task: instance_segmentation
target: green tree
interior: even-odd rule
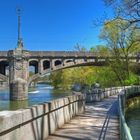
[[[62,75],[62,70],[58,70],[58,71],[53,72],[50,74],[50,78],[52,82],[52,84],[54,87],[55,88],[59,88],[61,84],[62,80],[63,82]]]
[[[95,46],[90,48],[90,52],[95,52],[95,54],[97,54],[99,56],[109,56],[109,52],[110,54],[109,49],[106,45],[97,45]]]
[[[125,85],[129,83],[125,81],[127,80],[125,79],[130,79],[131,75],[130,76],[131,71],[130,66],[130,62],[129,57],[133,55],[134,51],[136,51],[138,47],[139,43],[138,35],[135,34],[138,32],[134,25],[128,28],[126,28],[128,22],[119,18],[120,19],[117,19],[105,22],[100,34],[100,38],[106,41],[108,47],[110,52],[109,55],[114,59],[109,59],[109,64],[112,69],[116,75],[121,85]]]

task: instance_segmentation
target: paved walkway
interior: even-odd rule
[[[81,114],[72,119],[69,123],[65,124],[62,128],[57,130],[53,135],[49,136],[47,140],[119,140],[119,131],[118,112],[118,104],[117,97],[116,95],[103,100],[103,101],[90,104],[88,104],[86,105],[86,109],[84,114]]]

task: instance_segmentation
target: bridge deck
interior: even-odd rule
[[[69,122],[69,123],[64,125],[61,129],[58,129],[55,133],[50,136],[49,136],[47,140],[119,140],[119,129],[118,110],[117,106],[118,107],[117,97],[116,95],[103,100],[103,101],[90,104],[88,104],[86,105],[86,109],[84,114],[80,114]]]

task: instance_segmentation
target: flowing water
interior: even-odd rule
[[[50,86],[46,84],[37,84],[37,86],[31,89],[29,89],[30,91],[28,94],[28,100],[24,101],[9,101],[9,90],[7,89],[0,89],[0,110],[15,110],[21,108],[25,108],[31,106],[35,104],[37,104],[49,101],[53,99],[60,98],[66,96],[71,95],[71,92],[70,91],[58,90],[54,90],[53,87]]]

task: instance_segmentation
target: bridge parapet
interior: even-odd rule
[[[0,59],[5,58],[9,57],[7,55],[8,52],[6,51],[0,51]]]
[[[62,58],[65,57],[63,58],[69,57],[73,57],[71,58],[76,57],[83,57],[81,58],[86,57],[96,57],[97,55],[97,54],[89,52],[85,52],[71,51],[30,51],[31,57],[46,57],[50,58],[48,57],[53,58],[51,57],[55,58],[53,57],[58,58]]]

